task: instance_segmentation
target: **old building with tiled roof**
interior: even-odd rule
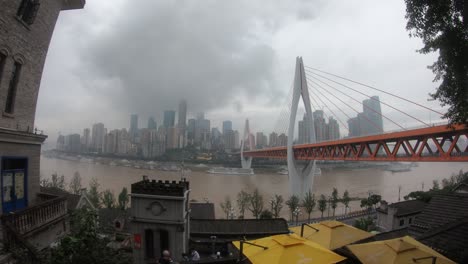
[[[376,209],[377,213],[377,226],[384,232],[405,228],[412,224],[417,215],[420,214],[427,204],[421,201],[417,200],[410,200],[394,203],[389,205],[383,201],[380,207]]]

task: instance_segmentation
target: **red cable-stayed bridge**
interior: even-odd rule
[[[302,144],[293,146],[294,158],[297,160],[336,160],[355,161],[424,162],[468,162],[468,148],[466,139],[468,138],[468,127],[461,125],[454,125],[452,128],[445,125],[436,126],[367,136],[328,141],[312,144]],[[287,159],[287,146],[269,148],[247,151],[242,152],[245,157],[253,157]]]
[[[449,126],[447,124],[434,126],[414,116],[408,110],[404,110],[392,104],[371,96],[366,92],[352,86],[357,85],[392,97],[408,105],[412,105],[439,116],[444,114],[414,101],[356,81],[304,65],[301,58],[297,58],[295,78],[292,95],[288,95],[288,108],[281,114],[278,122],[282,127],[284,134],[288,136],[288,143],[283,146],[245,150],[244,143],[252,145],[247,123],[243,139],[241,153],[243,164],[250,166],[251,159],[247,164],[245,158],[259,157],[265,158],[288,159],[288,148],[291,153],[291,159],[298,160],[342,160],[346,161],[433,162],[468,162],[468,126],[464,124],[456,124]],[[318,105],[322,105],[322,110],[327,109],[331,116],[338,117],[333,109],[338,110],[351,120],[350,112],[355,112],[363,118],[374,132],[364,136],[354,137],[316,142],[316,137],[313,125],[312,108],[319,109]],[[306,112],[304,119],[309,118],[310,129],[309,143],[294,145],[294,130],[297,107],[300,97],[302,97]],[[380,110],[380,103],[403,116],[411,118],[414,122],[422,124],[423,128],[408,129],[393,119],[383,114]],[[377,110],[359,101],[354,93],[369,98],[368,102],[378,101],[379,106]],[[368,116],[380,116],[380,123],[364,115],[357,110],[354,103],[350,104],[349,101],[354,101],[362,105],[364,110],[368,112]],[[401,131],[387,133],[383,132],[383,119],[401,129]],[[338,120],[346,130],[350,130],[343,121],[338,118]],[[337,94],[347,99],[339,98]],[[344,108],[338,105],[343,104]]]

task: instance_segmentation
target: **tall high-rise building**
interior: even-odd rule
[[[256,135],[256,148],[259,149],[263,148],[267,146],[267,138],[264,134],[263,132],[257,132]]]
[[[178,135],[179,133],[178,146],[180,148],[182,148],[186,146],[186,141],[187,133],[186,129],[187,123],[187,103],[184,99],[179,103],[178,122]]]
[[[190,119],[188,120],[187,133],[187,143],[193,145],[195,140],[195,134],[196,124],[196,120],[194,119]]]
[[[224,121],[223,120],[222,127],[222,133],[224,134],[228,131],[232,130],[232,121],[228,120]]]
[[[269,147],[274,147],[279,146],[278,138],[278,134],[276,132],[272,132],[271,134],[270,132],[269,139]]]
[[[317,110],[313,112],[313,119],[315,131],[316,138],[316,142],[320,142],[326,140],[327,140],[326,135],[327,131],[326,122],[324,118],[324,114],[323,110]]]
[[[165,128],[174,127],[175,125],[175,111],[169,110],[165,111],[164,112],[163,125]]]
[[[278,136],[278,146],[286,146],[287,144],[288,138],[286,134],[282,133]]]
[[[83,136],[81,138],[82,150],[83,152],[87,152],[90,146],[91,142],[91,132],[89,128],[85,128],[83,131]]]
[[[381,110],[380,101],[378,96],[372,96],[371,98],[363,101],[363,112],[358,113],[357,117],[351,118],[348,120],[349,130],[349,136],[352,137],[357,136],[361,136],[373,134],[378,134],[383,133],[383,123]]]
[[[130,128],[129,132],[131,137],[132,142],[133,140],[134,142],[138,135],[138,115],[136,114],[132,114],[131,117],[130,124]]]
[[[373,96],[369,99],[367,99],[363,101],[363,113],[366,117],[365,122],[367,123],[366,126],[366,134],[376,134],[383,133],[383,123],[381,109],[380,101],[378,96]]]
[[[305,114],[304,113],[303,120],[298,121],[298,144],[302,144],[309,143],[311,142],[310,137],[310,129],[311,127],[307,119]]]
[[[150,117],[148,120],[148,129],[157,129],[157,123],[154,118],[155,117]]]
[[[337,120],[332,117],[329,117],[328,128],[327,139],[330,140],[335,140],[340,138],[339,124],[338,124]]]
[[[106,132],[106,130],[103,123],[97,123],[92,126],[91,142],[91,146],[92,150],[96,152],[100,152],[100,153],[104,151],[104,143]]]

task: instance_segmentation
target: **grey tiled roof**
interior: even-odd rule
[[[424,208],[427,204],[427,203],[417,200],[410,200],[406,201],[403,201],[395,203],[388,205],[388,207],[393,208],[397,209],[396,210],[395,216],[400,217],[408,215],[420,213]],[[380,208],[377,208],[377,211],[387,214],[388,210],[384,210]]]
[[[442,254],[459,263],[468,263],[468,217],[459,221],[456,221],[446,225],[442,226],[423,235],[419,239],[419,241],[431,247],[436,250]]]
[[[67,199],[67,206],[68,210],[72,210],[75,209],[80,199],[80,195],[73,194],[59,188],[55,187],[45,187],[41,186],[40,188],[40,192],[43,193],[59,196],[65,196]]]
[[[190,208],[191,212],[190,215],[191,219],[215,219],[215,211],[214,204],[212,203],[200,203],[192,202],[194,203],[190,203]]]
[[[424,209],[415,219],[409,229],[409,233],[417,238],[427,232],[460,220],[468,218],[468,194],[454,193],[448,194],[440,194],[433,197],[428,205]]]
[[[236,239],[239,239],[243,237],[255,237],[289,233],[287,222],[283,219],[255,219],[233,220],[223,220],[191,220],[190,227],[191,236],[198,237],[208,237],[213,236]]]

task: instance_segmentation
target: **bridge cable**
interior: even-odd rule
[[[328,84],[317,78],[313,76],[310,77],[320,82],[335,90],[353,100],[364,106],[364,108],[368,109],[386,119],[399,127],[404,130],[406,129],[399,124],[381,113],[380,113],[374,109],[364,104],[358,100],[351,96]],[[315,83],[314,81],[307,79],[310,81]],[[324,89],[323,87],[320,88]],[[424,121],[423,123],[425,124]]]
[[[313,82],[315,81],[309,80],[307,77],[307,80],[311,82],[316,84],[317,86],[318,87],[325,91],[344,104],[354,111],[358,114],[360,113],[359,111],[355,109],[345,102],[329,91],[327,90],[317,83]],[[365,115],[363,115],[364,119],[365,119],[377,129],[380,130],[380,127],[372,121],[368,119]],[[405,130],[404,128],[400,126],[403,130]]]
[[[339,78],[350,82],[364,86],[369,88],[389,95],[408,102],[423,108],[427,110],[431,111],[440,115],[445,115],[442,113],[437,111],[418,103],[405,98],[385,91],[369,85],[356,81],[340,76],[324,71],[311,67],[305,65],[303,66],[307,68],[313,70]],[[338,84],[339,83],[329,79],[321,75],[318,76],[320,76],[334,82]],[[315,73],[313,73],[317,75],[319,74]],[[341,85],[343,86],[345,85],[340,84]]]
[[[409,117],[427,126],[431,126],[430,125],[419,119],[411,115],[406,112],[401,110],[386,103],[384,101],[378,100],[370,96],[355,89],[348,86],[332,80],[321,75],[307,70],[307,72],[321,77],[338,84],[344,87],[352,90],[371,99],[372,100],[377,101]],[[320,80],[314,76],[310,76],[313,77],[315,78],[313,79]],[[322,81],[322,83],[326,83],[324,82]]]
[[[310,86],[309,88],[309,92],[319,99],[324,105],[332,114],[334,116],[335,116],[338,121],[343,125],[345,129],[349,131],[349,129],[347,126],[334,112],[320,97],[315,94],[311,88]],[[345,115],[348,116],[346,113],[333,102],[327,98],[330,102],[331,103],[339,110]],[[317,104],[318,106],[318,103],[313,96],[312,98]],[[350,118],[349,116],[348,118]]]

